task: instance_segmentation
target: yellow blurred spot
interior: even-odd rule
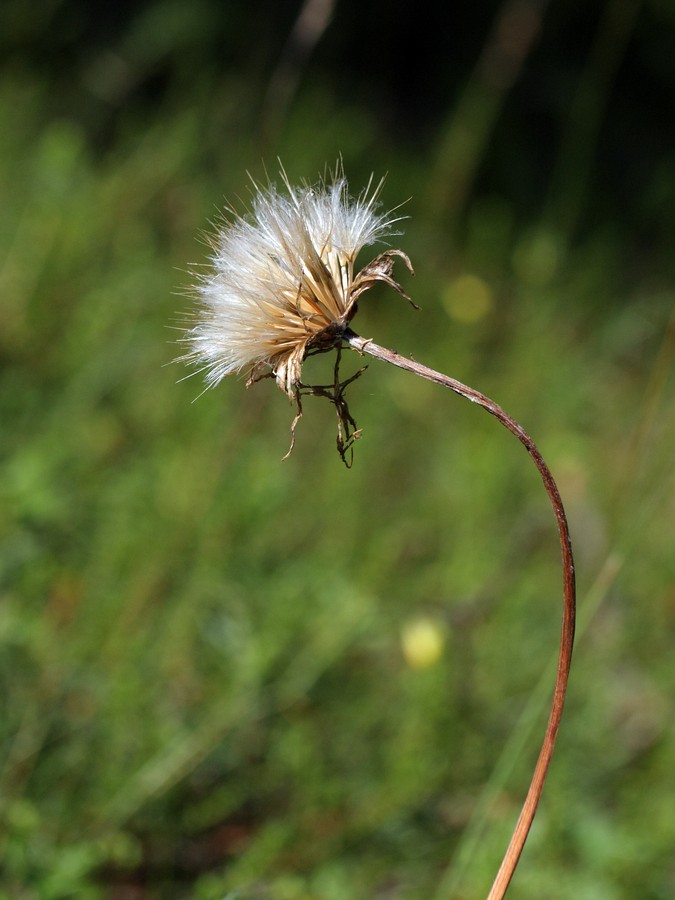
[[[473,323],[478,321],[486,315],[492,308],[494,304],[493,294],[488,285],[476,275],[464,274],[456,278],[447,285],[443,293],[443,303],[449,315],[453,318],[464,323]]]
[[[440,623],[430,618],[422,617],[410,621],[403,626],[401,633],[401,641],[403,654],[408,665],[415,670],[429,667],[436,663],[442,655],[445,641],[443,629]]]

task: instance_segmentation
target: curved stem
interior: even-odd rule
[[[488,397],[456,380],[362,337],[347,329],[342,337],[350,347],[448,388],[459,395],[480,406],[496,418],[523,444],[538,470],[553,508],[558,527],[562,557],[564,600],[558,662],[552,702],[545,736],[526,797],[508,847],[489,894],[487,900],[501,900],[505,895],[526,841],[535,814],[555,745],[563,709],[570,668],[574,637],[576,606],[575,573],[570,534],[562,500],[554,478],[534,442],[524,429],[499,406]]]

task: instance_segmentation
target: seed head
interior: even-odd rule
[[[273,374],[280,388],[293,399],[300,381],[302,363],[309,349],[334,347],[355,312],[358,297],[379,280],[404,293],[391,277],[395,255],[402,257],[410,268],[408,257],[399,250],[387,250],[354,275],[354,264],[360,249],[395,233],[390,230],[399,217],[379,211],[378,196],[383,183],[369,185],[356,199],[350,198],[346,180],[338,169],[330,183],[323,181],[314,186],[292,187],[282,170],[283,192],[273,185],[261,190],[255,183],[251,211],[243,216],[233,213],[222,229],[209,240],[213,250],[211,274],[201,277],[197,290],[200,303],[196,321],[183,338],[190,348],[183,359],[196,364],[203,373],[208,386],[215,386],[228,374],[247,370],[249,383]]]

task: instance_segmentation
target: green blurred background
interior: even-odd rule
[[[349,472],[336,455],[334,413],[324,401],[307,399],[294,454],[282,464],[293,410],[271,382],[246,390],[236,378],[207,394],[173,362],[193,271],[208,255],[198,237],[226,200],[249,199],[247,173],[275,177],[280,157],[291,178],[314,178],[341,155],[354,192],[385,172],[384,206],[406,201],[405,248],[418,275],[399,274],[421,313],[381,288],[368,294],[354,324],[360,333],[464,380],[496,399],[532,433],[559,480],[576,542],[581,623],[564,727],[541,807],[512,889],[514,898],[625,900],[675,897],[675,649],[674,474],[675,6],[668,0],[513,0],[479,3],[163,0],[96,5],[79,0],[5,0],[0,13],[0,874],[0,897],[22,900],[180,898],[267,900],[485,897],[515,820],[544,729],[560,620],[559,555],[553,516],[528,455],[493,419],[450,393],[374,362],[352,391],[352,410],[364,432]],[[309,361],[305,375],[324,381],[330,360]]]

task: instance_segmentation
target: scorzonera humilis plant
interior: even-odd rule
[[[558,528],[562,555],[564,601],[558,666],[548,725],[523,808],[487,900],[504,897],[532,824],[554,748],[564,703],[573,646],[575,614],[575,584],[572,548],[564,508],[555,480],[530,435],[496,403],[473,388],[358,335],[351,327],[360,298],[374,285],[382,282],[413,303],[392,274],[398,259],[412,272],[409,257],[400,249],[386,249],[357,270],[356,259],[362,249],[397,233],[393,230],[400,219],[396,212],[382,212],[378,199],[382,183],[371,182],[359,196],[352,198],[340,167],[332,178],[294,188],[282,171],[283,188],[255,186],[251,210],[242,216],[233,212],[211,239],[212,269],[198,280],[197,291],[198,305],[184,338],[188,350],[182,358],[203,374],[208,386],[215,386],[228,374],[246,372],[248,385],[270,376],[296,405],[290,449],[302,411],[302,397],[309,394],[326,397],[336,408],[338,423],[338,451],[349,466],[354,439],[360,435],[347,403],[346,390],[364,370],[343,381],[339,375],[342,350],[350,348],[448,388],[486,410],[522,443],[537,468],[552,505]],[[302,381],[303,360],[314,353],[336,352],[333,382],[327,385],[308,385]]]

